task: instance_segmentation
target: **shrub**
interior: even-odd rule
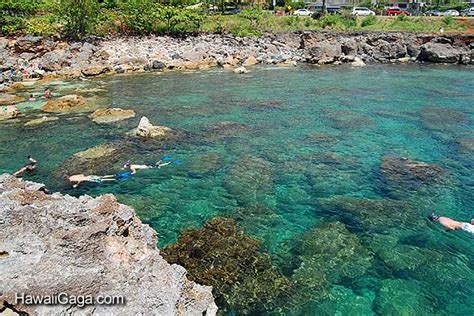
[[[28,34],[38,35],[45,36],[52,36],[60,33],[62,27],[58,23],[56,15],[46,15],[44,16],[32,17],[26,21],[25,25],[25,29]]]
[[[452,16],[445,16],[443,19],[443,23],[447,26],[451,26],[454,22],[454,17]]]
[[[408,19],[408,16],[402,13],[403,14],[398,15],[397,17],[397,21],[400,22],[404,22],[408,21],[409,17]]]
[[[65,23],[64,28],[67,35],[77,39],[83,38],[85,36],[92,30],[97,20],[99,9],[99,5],[97,0],[59,0],[59,15],[64,19]]]
[[[239,17],[249,20],[252,28],[257,28],[258,25],[262,17],[262,13],[261,10],[255,9],[246,9],[239,13]]]
[[[338,15],[333,15],[327,14],[323,16],[320,21],[322,27],[324,28],[330,26],[328,27],[333,27],[340,23],[341,23],[340,18]]]
[[[375,15],[369,15],[362,20],[361,25],[363,27],[372,26],[370,25],[375,25],[377,21],[377,19]]]

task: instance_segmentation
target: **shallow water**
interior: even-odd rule
[[[238,217],[248,234],[261,241],[262,250],[270,254],[274,262],[289,278],[301,262],[289,265],[285,258],[309,255],[295,252],[293,245],[314,226],[337,221],[343,222],[348,231],[370,254],[370,267],[356,277],[340,277],[328,286],[328,298],[289,308],[286,302],[272,311],[278,313],[326,315],[422,315],[431,314],[469,315],[474,309],[474,237],[465,232],[446,232],[426,220],[426,215],[433,211],[465,221],[473,217],[473,161],[474,72],[472,67],[458,67],[403,65],[372,65],[362,69],[345,67],[311,68],[258,68],[249,74],[239,76],[219,70],[191,73],[127,75],[82,82],[55,82],[54,91],[59,94],[78,93],[101,96],[103,102],[113,107],[132,108],[137,112],[137,118],[109,125],[96,125],[85,115],[61,115],[59,120],[36,127],[23,127],[24,122],[43,115],[32,107],[24,118],[0,124],[0,172],[12,172],[20,167],[29,153],[40,160],[37,171],[25,178],[45,183],[66,193],[98,195],[108,192],[116,194],[120,201],[135,207],[141,219],[159,231],[159,247],[172,243],[185,228],[200,228],[207,219],[220,215],[233,217],[237,211],[257,205],[271,210],[261,214]],[[142,171],[129,181],[72,190],[59,186],[49,175],[70,155],[99,144],[120,141],[144,114],[152,123],[186,131],[187,138],[159,150],[142,147],[131,155],[136,163],[157,161],[165,154],[184,162],[155,170]],[[406,157],[418,161],[433,163],[444,169],[440,180],[432,183],[400,183],[387,181],[379,171],[383,156]],[[358,206],[362,199],[378,200],[382,203],[400,202],[401,207],[386,213],[387,207]],[[346,203],[366,210],[349,216]],[[116,172],[117,165],[111,165],[110,173]],[[350,269],[357,269],[358,260],[354,262]]]

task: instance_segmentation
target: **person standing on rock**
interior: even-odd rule
[[[35,170],[36,168],[37,161],[35,159],[34,160],[30,154],[28,157],[29,163],[18,170],[12,175],[17,176],[25,172],[31,172]]]
[[[442,217],[438,216],[433,213],[428,216],[428,217],[431,221],[440,223],[440,224],[448,230],[463,230],[472,234],[474,234],[474,217],[473,220],[472,218],[470,223],[456,221],[450,218],[446,217]]]

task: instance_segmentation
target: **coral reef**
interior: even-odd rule
[[[235,309],[242,313],[257,312],[256,307],[269,310],[276,304],[278,300],[290,290],[290,283],[272,264],[269,257],[259,250],[259,242],[245,235],[244,231],[236,225],[235,220],[219,217],[207,221],[202,228],[183,232],[176,243],[163,249],[162,254],[167,261],[183,265],[189,273],[188,277],[194,281],[213,286],[213,292],[218,303],[231,309]]]

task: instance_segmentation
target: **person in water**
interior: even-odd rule
[[[44,91],[43,97],[47,99],[53,98],[52,97],[52,92],[50,88],[48,87],[46,87]]]
[[[31,102],[36,101],[36,99],[33,94],[30,94],[28,101]]]
[[[470,233],[474,234],[474,217],[473,220],[472,218],[470,223],[464,222],[460,222],[447,217],[438,216],[433,213],[428,216],[428,217],[431,221],[440,223],[440,224],[448,230],[463,230]]]
[[[141,165],[137,164],[131,164],[129,161],[124,164],[123,169],[128,170],[130,171],[132,175],[136,173],[138,171],[136,170],[148,169],[159,168],[163,167],[172,163],[171,159],[167,159],[166,161],[162,159],[155,164],[154,165],[150,164],[145,164]]]
[[[30,154],[28,157],[29,163],[18,170],[12,175],[17,176],[25,172],[31,172],[35,170],[36,168],[37,161],[35,159],[34,160]]]

